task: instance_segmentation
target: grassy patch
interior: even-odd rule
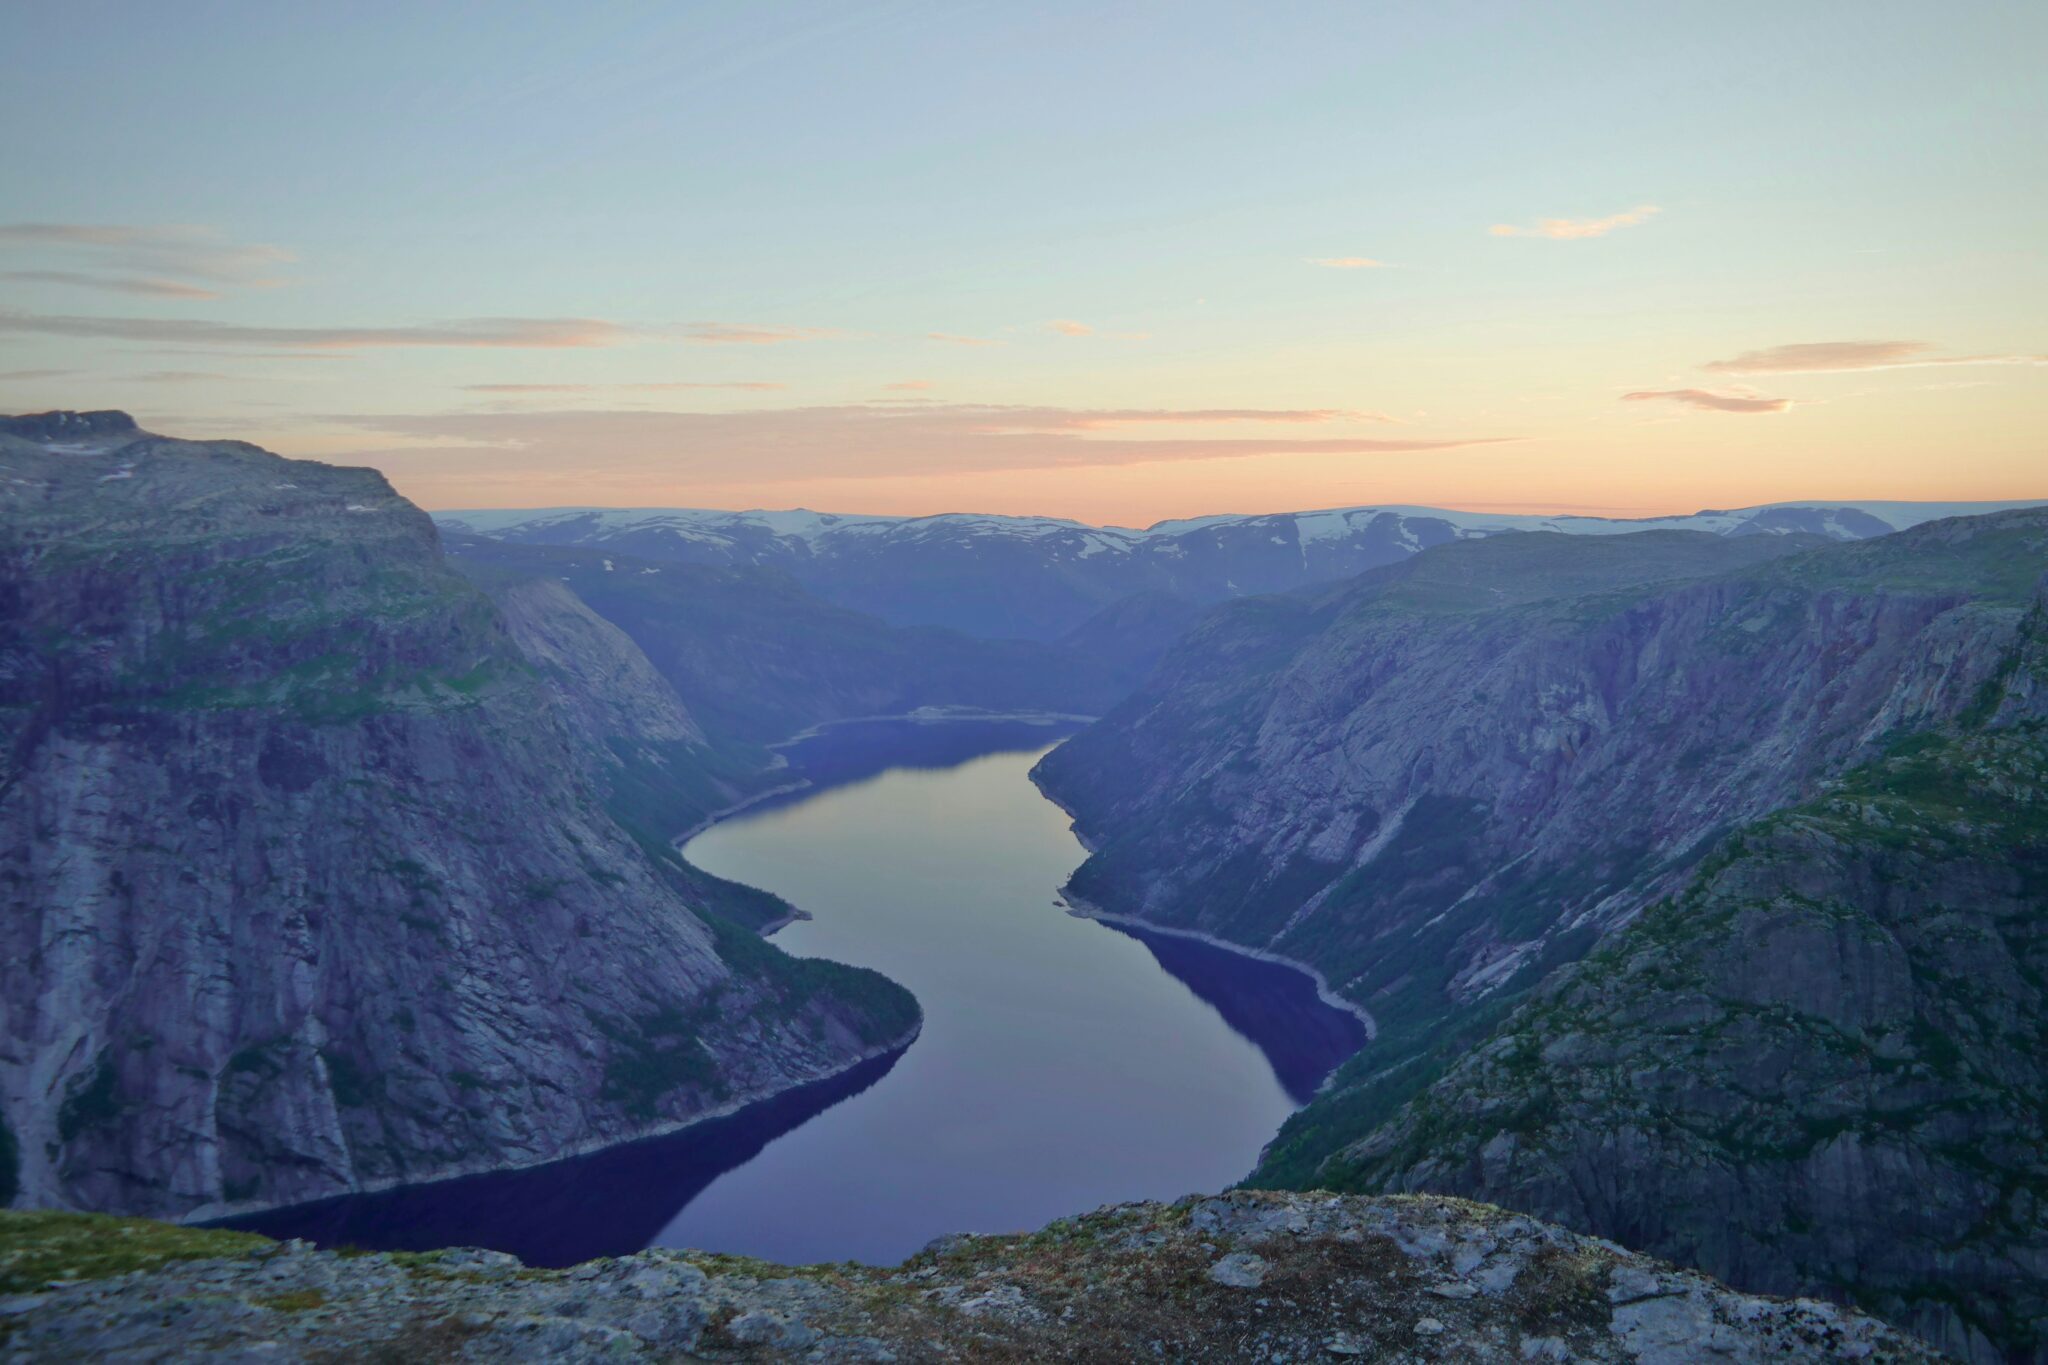
[[[242,1257],[275,1243],[254,1233],[185,1227],[141,1219],[40,1210],[0,1211],[0,1293],[29,1292],[57,1279],[102,1279],[185,1260]]]

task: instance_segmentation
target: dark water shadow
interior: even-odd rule
[[[1313,978],[1299,968],[1258,958],[1192,938],[1152,931],[1121,922],[1101,921],[1106,926],[1143,943],[1163,969],[1218,1011],[1228,1025],[1264,1052],[1284,1090],[1297,1104],[1307,1104],[1329,1074],[1369,1041],[1365,1025],[1357,1016],[1324,1002]]]
[[[901,1052],[865,1062],[840,1076],[789,1091],[727,1116],[671,1134],[523,1170],[483,1174],[369,1194],[344,1196],[225,1221],[222,1225],[336,1246],[384,1250],[426,1250],[449,1246],[480,1246],[511,1253],[531,1265],[553,1267],[641,1250],[716,1180],[751,1161],[770,1143],[880,1082],[898,1064]],[[1265,1055],[1286,1095],[1305,1104],[1325,1077],[1367,1041],[1360,1020],[1323,1002],[1312,978],[1302,971],[1203,942],[1122,924],[1104,924],[1142,943],[1165,972],[1179,980]],[[788,804],[895,769],[946,769],[994,753],[1034,752],[1080,728],[1079,724],[977,719],[940,722],[886,721],[837,726],[786,747],[792,770],[812,785],[762,806]]]
[[[942,720],[879,719],[837,724],[779,747],[793,775],[807,779],[809,786],[746,807],[747,815],[800,802],[829,789],[849,785],[894,770],[944,770],[993,754],[1037,751],[1080,731],[1083,721],[962,718]]]
[[[720,1176],[752,1159],[770,1142],[881,1081],[903,1056],[901,1050],[862,1063],[835,1077],[784,1092],[737,1112],[669,1134],[523,1170],[482,1174],[366,1194],[348,1195],[215,1223],[278,1238],[302,1238],[324,1247],[350,1246],[387,1252],[473,1245],[510,1253],[532,1266],[557,1267],[640,1251],[694,1197]]]

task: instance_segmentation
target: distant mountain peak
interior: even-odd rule
[[[14,416],[0,416],[0,434],[38,442],[47,442],[78,438],[96,438],[141,433],[133,417],[121,410],[100,410],[86,411],[54,410],[47,412]]]
[[[1810,535],[1844,542],[1885,536],[1934,519],[2006,509],[2015,503],[1912,503],[1815,500],[1637,519],[1562,514],[1481,512],[1392,504],[1164,521],[1143,529],[1093,526],[1060,518],[955,512],[915,518],[805,511],[727,511],[677,508],[445,511],[434,514],[443,528],[518,544],[576,546],[650,561],[783,569],[826,599],[901,625],[941,625],[980,635],[1051,640],[1064,636],[1116,601],[1135,593],[1165,593],[1198,604],[1335,582],[1451,542],[1530,532],[1605,537],[1651,532],[1696,531],[1724,538]]]

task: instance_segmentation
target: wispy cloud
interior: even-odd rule
[[[1642,224],[1661,211],[1656,205],[1642,205],[1627,211],[1600,218],[1582,219],[1549,218],[1540,220],[1533,226],[1519,226],[1508,224],[1495,224],[1489,230],[1492,235],[1499,237],[1537,237],[1558,240],[1576,240],[1602,237],[1618,229]]]
[[[233,358],[239,360],[270,360],[300,362],[334,362],[347,361],[353,358],[344,350],[307,351],[223,350],[173,346],[157,348],[122,348],[115,353],[176,357]]]
[[[769,391],[786,389],[787,385],[779,382],[755,381],[712,382],[706,381],[666,381],[661,382],[609,383],[503,383],[471,384],[460,386],[465,391],[504,394],[534,394],[677,391],[706,390]]]
[[[697,344],[718,345],[773,345],[838,337],[842,335],[836,328],[699,322],[686,326],[683,333],[686,340]]]
[[[97,275],[81,271],[43,269],[0,271],[0,278],[15,282],[53,284],[134,296],[197,300],[217,299],[222,295],[216,290],[163,278]]]
[[[39,271],[41,282],[70,284],[129,293],[155,292],[160,297],[199,298],[215,296],[220,290],[199,288],[192,281],[223,288],[265,287],[277,284],[275,269],[296,259],[292,253],[268,244],[236,242],[213,228],[194,225],[122,225],[24,222],[0,225],[0,248],[27,251],[122,273],[112,276],[62,269]],[[181,287],[198,292],[172,293],[133,286]]]
[[[935,387],[933,381],[927,380],[903,380],[884,385],[885,389],[891,391],[920,391],[929,390]]]
[[[343,417],[336,420],[407,441],[401,448],[347,452],[391,469],[435,470],[470,481],[480,476],[476,458],[487,454],[490,473],[511,479],[572,473],[610,488],[724,483],[740,471],[759,482],[826,477],[878,477],[1136,464],[1282,454],[1370,455],[1454,449],[1496,443],[1501,437],[1386,438],[1341,431],[1358,417],[1342,409],[1088,409],[910,402],[877,403],[732,412],[567,411],[473,412]],[[1334,428],[1329,435],[1264,434],[1135,437],[1106,434],[1125,426],[1177,424],[1293,427],[1321,424]]]
[[[1359,256],[1342,256],[1344,257],[1309,258],[1309,263],[1323,268],[1347,270],[1390,268],[1387,263],[1376,259]]]
[[[122,382],[132,382],[177,384],[222,381],[230,380],[235,377],[223,373],[206,371],[172,370],[159,370],[125,376]]]
[[[1785,412],[1793,406],[1792,399],[1717,393],[1697,388],[1658,391],[1636,391],[1622,394],[1622,401],[1634,402],[1649,401],[1666,401],[1704,410],[1749,414]]]
[[[996,408],[989,411],[1010,415],[1003,420],[1026,424],[1033,429],[1091,430],[1130,425],[1163,424],[1215,425],[1220,424],[1267,424],[1298,425],[1343,422],[1394,423],[1397,419],[1378,411],[1345,409],[1114,409]]]
[[[954,345],[973,347],[994,346],[1004,344],[998,339],[933,331],[926,334],[927,339]]]
[[[1860,340],[1787,344],[1746,352],[1729,359],[1708,362],[1700,368],[1707,371],[1732,374],[1841,372],[1943,366],[1994,365],[2048,365],[2048,355],[2008,354],[1949,356],[1930,354],[1935,348],[1930,342],[1897,340]]]
[[[0,371],[0,381],[27,382],[60,378],[72,375],[77,372],[61,369],[18,369],[7,371]]]
[[[1054,320],[1047,324],[1049,330],[1061,335],[1072,337],[1080,337],[1092,335],[1095,331],[1094,327],[1086,323],[1070,319]]]
[[[204,320],[41,315],[0,308],[0,334],[31,334],[220,346],[287,347],[341,350],[388,348],[478,348],[557,349],[617,346],[640,336],[621,324],[595,319],[478,318],[427,324],[368,328],[259,326]]]

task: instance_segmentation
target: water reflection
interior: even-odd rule
[[[942,724],[891,722],[834,727],[786,750],[809,789],[756,807],[692,839],[686,853],[708,871],[775,891],[815,915],[775,935],[787,951],[870,965],[911,988],[927,1012],[923,1036],[904,1054],[684,1132],[543,1167],[334,1200],[238,1221],[258,1231],[382,1249],[484,1244],[545,1265],[632,1251],[653,1241],[797,1262],[849,1259],[891,1263],[944,1231],[1011,1231],[1114,1200],[1173,1197],[1240,1179],[1283,1120],[1362,1039],[1356,1019],[1323,1003],[1307,975],[1203,942],[1067,916],[1054,894],[1083,855],[1063,816],[1028,783],[1029,766],[1072,726],[977,720]]]

